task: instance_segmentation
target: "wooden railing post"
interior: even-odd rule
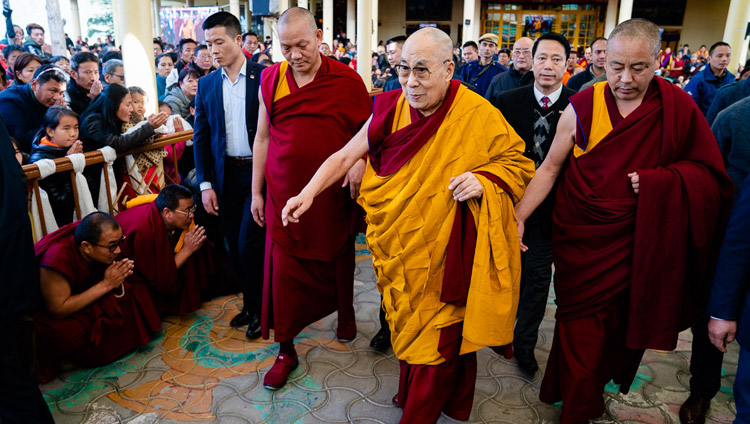
[[[71,181],[73,192],[75,204],[75,208],[76,214],[78,220],[82,219],[82,214],[79,202],[79,198],[77,184],[76,180],[75,171],[71,172],[70,173]]]

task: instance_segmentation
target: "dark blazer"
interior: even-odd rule
[[[738,321],[738,332],[735,338],[744,349],[750,348],[750,282],[750,224],[750,175],[744,181],[743,188],[734,207],[720,253],[708,307],[708,314],[716,318],[733,321]]]
[[[220,69],[206,76],[199,79],[197,93],[195,99],[195,113],[193,142],[197,183],[211,182],[214,189],[220,196],[223,190],[224,168],[224,162],[226,147],[226,134],[222,84],[222,73]],[[261,72],[265,66],[247,60],[246,69],[246,106],[245,113],[249,144],[252,150],[257,125],[259,106],[258,95],[260,84]]]
[[[531,84],[501,93],[493,105],[499,109],[505,118],[511,125],[518,134],[526,143],[525,155],[529,158],[534,144],[533,140],[534,132],[534,117],[533,110],[537,102],[533,90],[533,84]],[[569,97],[577,93],[569,88],[563,86],[560,97],[557,102],[549,107],[558,111],[558,119],[569,103]],[[550,135],[554,136],[556,127],[550,129]]]
[[[524,141],[526,145],[523,155],[535,161],[536,156],[533,151],[534,143],[534,108],[537,103],[532,84],[501,93],[493,103],[501,112],[507,121]],[[550,124],[549,141],[550,146],[555,135],[557,124],[562,113],[569,103],[569,97],[577,93],[563,86],[560,98],[549,107],[556,115]],[[533,215],[539,220],[544,232],[550,237],[553,229],[551,216],[554,196],[550,195],[537,209]],[[547,145],[547,154],[550,149]]]

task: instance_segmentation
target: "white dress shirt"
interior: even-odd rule
[[[544,104],[542,100],[545,96],[549,98],[549,102],[548,107],[551,106],[557,102],[561,94],[563,88],[562,83],[557,90],[553,92],[548,95],[543,94],[534,83],[533,89],[535,97],[540,106],[544,107]]]

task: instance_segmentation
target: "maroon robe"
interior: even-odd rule
[[[468,420],[471,412],[477,372],[476,352],[459,355],[462,338],[463,321],[441,329],[437,350],[446,361],[438,365],[416,365],[400,360],[399,387],[396,398],[398,406],[404,410],[401,419],[402,423],[435,423],[443,412],[451,418],[462,421]],[[373,117],[368,133],[370,163],[379,176],[390,175],[397,171],[413,157],[439,129],[452,105],[460,85],[458,81],[452,80],[442,104],[434,113],[427,117],[410,106],[411,124],[395,132],[392,131],[397,103],[402,92],[398,90],[382,94],[375,98]],[[466,203],[462,203],[456,213],[446,253],[446,261],[440,301],[461,306],[466,305],[471,279],[476,243],[477,231],[473,216]],[[506,193],[513,193],[500,178],[488,172],[475,172],[487,178],[504,189]],[[507,358],[512,358],[512,345],[496,348]]]
[[[620,391],[628,393],[644,349],[670,350],[675,348],[679,332],[689,327],[705,309],[721,224],[725,221],[732,195],[732,185],[725,171],[716,142],[704,118],[687,94],[657,76],[649,87],[641,105],[627,117],[620,116],[612,92],[606,88],[605,95],[613,130],[589,152],[577,158],[571,154],[558,185],[553,217],[555,226],[553,246],[557,311],[554,341],[541,389],[540,399],[551,404],[563,399],[562,423],[599,418],[604,410],[602,395],[604,385],[611,379],[621,384]],[[570,98],[578,120],[576,143],[585,150],[591,125],[594,88],[590,88]],[[627,174],[636,171],[640,177],[640,193],[635,195]]]
[[[168,313],[183,316],[199,308],[201,303],[201,289],[208,287],[208,279],[213,273],[213,264],[207,244],[191,255],[181,268],[177,269],[174,257],[174,247],[180,235],[180,230],[170,235],[154,202],[125,210],[116,216],[126,238],[121,245],[122,256],[134,260],[134,272],[129,281],[143,283],[148,286],[155,304],[160,313]]]
[[[33,316],[36,326],[39,378],[43,383],[56,377],[60,360],[71,361],[77,365],[86,368],[109,364],[136,348],[150,342],[152,333],[160,330],[161,322],[146,285],[125,281],[124,286],[125,294],[120,298],[121,287],[115,288],[87,307],[65,318],[59,319],[53,318],[44,310],[37,311]],[[35,245],[35,252],[39,266],[51,269],[63,276],[71,286],[71,295],[80,294],[102,280],[107,265],[98,262],[88,263],[80,253],[79,247],[74,240],[74,232],[79,222],[73,222],[46,236]]]
[[[326,316],[338,309],[340,335],[351,335],[355,330],[353,305],[354,233],[359,216],[348,187],[341,188],[342,181],[337,182],[317,196],[313,205],[297,224],[284,227],[281,222],[281,212],[288,199],[298,194],[328,157],[345,146],[367,120],[371,111],[371,101],[359,75],[347,66],[321,55],[322,63],[313,81],[302,87],[297,87],[290,66],[285,74],[291,93],[273,102],[279,74],[280,63],[266,69],[262,73],[261,88],[270,130],[270,140],[265,169],[267,197],[265,214],[267,225],[266,260],[263,296],[262,329],[264,338],[269,338],[269,329],[274,328],[274,340],[280,342],[291,341],[305,326]]]

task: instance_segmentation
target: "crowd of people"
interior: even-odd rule
[[[337,311],[337,339],[346,343],[358,336],[353,305],[354,236],[365,231],[381,295],[380,328],[369,344],[380,352],[392,348],[400,364],[399,388],[392,401],[403,410],[402,422],[435,422],[442,413],[461,421],[470,417],[477,368],[475,351],[485,347],[516,361],[521,371],[532,376],[540,369],[534,353],[554,271],[557,309],[553,343],[539,396],[543,402],[562,402],[561,423],[580,423],[604,414],[603,387],[612,379],[627,394],[645,349],[674,350],[680,330],[693,328],[690,395],[679,411],[683,423],[702,423],[720,384],[723,351],[735,337],[742,343],[734,392],[739,423],[750,420],[750,354],[742,324],[750,319],[748,223],[750,219],[749,65],[730,73],[731,46],[722,40],[696,50],[663,48],[658,28],[649,21],[632,18],[588,46],[572,47],[563,35],[546,30],[501,49],[497,33],[455,46],[441,30],[429,28],[391,38],[372,52],[372,84],[383,91],[371,98],[357,72],[357,48],[343,34],[325,41],[311,12],[293,7],[279,17],[278,38],[283,58],[272,57],[272,39],[241,31],[239,20],[225,11],[201,17],[175,46],[153,39],[159,111],[147,116],[147,91],[127,84],[121,55],[113,39],[65,41],[70,55],[52,57],[41,25],[16,26],[6,8],[7,39],[3,41],[0,103],[1,187],[0,254],[11,277],[3,292],[2,337],[15,343],[0,358],[3,375],[12,376],[0,389],[0,416],[4,422],[52,422],[35,382],[53,380],[69,364],[85,367],[104,365],[149,342],[165,315],[186,315],[215,295],[242,292],[243,309],[230,322],[252,339],[273,337],[280,352],[262,382],[267,390],[279,390],[299,363],[293,340],[305,326]],[[61,172],[39,179],[59,228],[33,245],[27,209],[29,195],[20,166],[107,148],[122,153],[155,141],[159,135],[193,129],[193,139],[114,162],[118,188],[142,181],[150,194],[124,190],[116,216],[95,211],[76,221],[76,180]],[[104,180],[100,165],[82,170],[89,193],[99,193]],[[36,353],[21,342],[30,332],[36,326]]]

